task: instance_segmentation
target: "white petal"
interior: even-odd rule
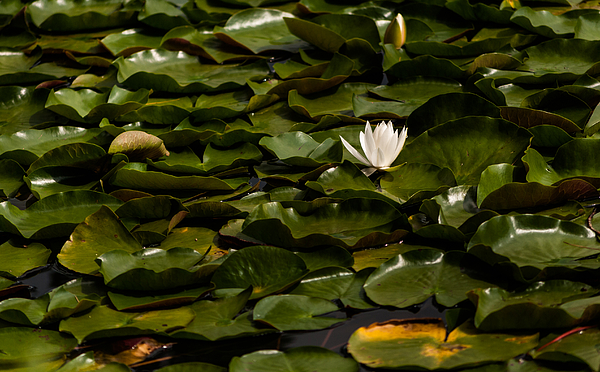
[[[403,127],[403,128],[398,138],[398,142],[395,150],[393,154],[393,159],[390,163],[390,165],[393,163],[398,156],[404,146],[407,136],[407,127]]]
[[[372,165],[351,145],[341,136],[340,137],[340,138],[344,146],[357,160],[365,165],[370,166]]]
[[[371,128],[370,124],[367,120],[364,133],[360,133],[360,140],[361,146],[366,157],[371,165],[375,159],[377,152],[377,146],[374,140],[373,136],[373,132]]]
[[[368,168],[364,168],[361,170],[367,177],[374,173],[377,169],[378,168],[370,167]]]

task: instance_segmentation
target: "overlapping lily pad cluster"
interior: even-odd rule
[[[259,338],[252,341],[255,351],[220,365],[173,365],[164,370],[257,371],[358,371],[359,364],[389,368],[462,369],[483,364],[486,371],[599,370],[600,331],[593,326],[565,335],[560,342],[547,343],[572,328],[597,324],[600,314],[598,221],[592,204],[600,197],[600,109],[600,13],[596,2],[573,0],[479,2],[475,0],[381,1],[366,2],[239,0],[35,0],[0,1],[0,247],[0,368],[43,371],[92,369],[129,370],[124,364],[104,364],[90,352],[66,356],[80,343],[150,335],[164,342],[211,341],[280,332],[323,329],[345,320],[323,315],[343,308],[410,307],[433,297],[440,307],[446,307],[447,328],[436,319],[398,320],[358,329],[349,340],[347,357],[314,346],[281,351],[264,351]],[[340,136],[359,149],[359,134],[367,122],[393,121],[395,128],[408,127],[409,140],[391,168],[366,176],[341,144]],[[29,300],[15,281],[28,270],[48,264],[79,277],[40,297]],[[405,18],[407,34],[402,34],[398,14]]]

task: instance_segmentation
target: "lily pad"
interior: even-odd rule
[[[291,252],[280,248],[265,246],[254,246],[245,248],[229,255],[226,261],[221,264],[214,274],[212,280],[217,289],[223,289],[246,288],[249,284],[253,287],[251,299],[260,298],[279,292],[299,281],[308,271],[303,260]]]
[[[57,331],[23,327],[5,327],[0,329],[0,348],[4,351],[0,359],[0,366],[7,369],[20,368],[42,368],[43,363],[47,363],[58,360],[57,369],[66,359],[66,354],[72,351],[77,345],[77,340],[62,333]],[[23,349],[23,345],[29,346]]]
[[[261,299],[256,305],[253,312],[253,319],[270,325],[282,331],[299,330],[313,330],[327,328],[345,319],[333,318],[319,315],[338,310],[337,306],[328,300],[306,296],[290,294],[291,295],[283,295],[271,296]]]
[[[325,163],[340,162],[342,158],[342,147],[341,142],[328,139],[320,143],[316,141],[308,135],[302,132],[287,132],[274,137],[265,137],[261,139],[260,144],[275,155],[282,161],[288,164],[293,165],[307,167],[317,167]]]
[[[288,372],[309,370],[315,372],[324,372],[334,370],[341,372],[357,372],[359,369],[358,363],[352,359],[343,357],[336,353],[325,348],[313,346],[305,346],[290,349],[284,352],[276,350],[263,350],[233,358],[229,365],[230,372],[243,372],[247,371],[258,372]]]
[[[112,250],[101,255],[96,260],[100,267],[99,272],[103,275],[105,284],[109,287],[121,290],[139,291],[162,290],[195,284],[206,283],[212,273],[218,266],[214,265],[198,265],[204,256],[190,248],[174,248],[167,250],[147,248],[131,254],[122,250]]]
[[[369,276],[364,286],[367,296],[375,302],[381,305],[389,305],[399,307],[408,307],[422,302],[431,296],[435,296],[437,302],[445,306],[451,307],[462,301],[467,299],[467,292],[475,288],[484,288],[495,287],[496,285],[484,280],[482,276],[474,277],[467,274],[476,272],[482,263],[472,257],[461,252],[450,252],[445,254],[437,250],[427,249],[429,250],[414,250],[399,255],[387,261],[380,266]],[[494,278],[490,276],[489,280]]]
[[[63,246],[57,257],[60,263],[64,266],[74,271],[89,274],[98,273],[99,266],[95,261],[101,254],[117,249],[124,250],[131,253],[139,250],[143,247],[131,234],[111,209],[106,206],[102,206],[99,210],[85,218],[85,220],[75,228],[70,238]]]
[[[96,338],[120,336],[132,336],[174,331],[187,325],[194,319],[195,315],[191,309],[184,307],[175,309],[151,311],[138,313],[132,312],[120,312],[112,309],[106,306],[97,306],[90,312],[83,315],[72,317],[62,321],[59,327],[61,332],[67,332],[73,335],[80,343],[87,339],[88,340]]]
[[[467,249],[470,253],[480,257],[485,261],[491,264],[499,262],[509,261],[529,272],[536,273],[548,266],[561,266],[561,259],[572,258],[583,258],[595,255],[600,247],[593,232],[585,227],[569,221],[563,221],[550,217],[534,215],[516,215],[514,216],[499,216],[492,218],[481,225],[469,243]]]
[[[386,202],[372,199],[349,199],[340,203],[327,204],[317,209],[309,215],[303,216],[292,208],[284,208],[280,203],[274,202],[261,204],[247,217],[242,228],[243,233],[267,243],[285,247],[301,247],[325,245],[337,245],[353,249],[387,243],[398,240],[407,233],[409,228],[406,217]],[[335,219],[339,219],[339,224],[332,223]],[[327,224],[322,222],[327,219]]]
[[[51,250],[39,243],[33,243],[22,245],[16,245],[16,242],[7,241],[0,245],[0,272],[3,276],[7,276],[10,278],[15,278],[19,277],[29,270],[46,265],[47,261],[51,254]]]
[[[500,163],[512,163],[527,146],[531,137],[528,131],[502,119],[486,117],[466,117],[441,124],[428,130],[408,144],[401,152],[394,165],[410,162],[435,164],[441,168],[449,168],[454,174],[459,185],[478,183],[481,173],[488,165]]]
[[[520,354],[525,353],[538,344],[538,335],[521,335],[484,333],[480,332],[469,322],[463,324],[454,330],[446,337],[446,329],[441,319],[420,319],[392,320],[385,322],[372,324],[367,327],[361,327],[350,337],[348,349],[352,356],[360,362],[370,367],[385,368],[420,368],[429,370],[440,369],[450,369],[507,360]]]
[[[126,58],[120,57],[113,63],[118,69],[118,81],[134,89],[146,88],[158,91],[177,93],[201,93],[232,89],[245,85],[246,79],[252,78],[256,79],[265,77],[268,73],[268,68],[263,60],[246,65],[220,65],[199,63],[199,59],[182,52],[173,52],[161,49],[155,49],[136,53]]]
[[[478,289],[469,293],[469,297],[477,306],[475,317],[475,325],[482,330],[489,331],[503,329],[532,329],[569,327],[586,321],[586,317],[593,317],[599,310],[597,297],[591,297],[598,291],[582,283],[572,282],[564,280],[549,281],[533,283],[526,290],[512,293],[498,288]]]
[[[97,211],[103,204],[115,209],[123,202],[113,197],[99,192],[80,190],[51,195],[35,203],[26,210],[21,210],[7,202],[0,203],[0,228],[5,231],[21,235],[27,238],[49,238],[69,235],[77,225],[85,219],[88,215]]]
[[[268,328],[258,328],[253,324],[250,313],[246,312],[241,313],[252,293],[252,289],[248,288],[237,295],[218,299],[213,301],[205,300],[198,301],[187,308],[193,311],[196,315],[193,321],[182,330],[172,333],[171,336],[178,338],[205,340],[212,341],[227,338],[247,336],[257,334],[273,332],[275,330]]]
[[[306,48],[308,44],[300,40],[289,31],[283,18],[294,18],[292,14],[273,9],[247,9],[237,13],[229,18],[224,27],[216,26],[214,30],[215,36],[226,43],[236,46],[241,46],[255,53],[259,53],[268,50],[282,50],[290,52],[296,52],[301,48]]]

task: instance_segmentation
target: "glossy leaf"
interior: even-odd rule
[[[122,250],[112,250],[101,255],[96,260],[100,267],[99,272],[103,275],[105,283],[108,287],[124,290],[137,291],[161,290],[207,282],[209,277],[217,267],[216,265],[198,265],[204,256],[189,248],[174,248],[167,250],[147,248],[131,254]]]
[[[215,272],[212,279],[218,289],[229,289],[238,288],[243,289],[250,285],[252,289],[251,299],[264,297],[281,291],[299,281],[308,271],[304,262],[301,258],[284,249],[266,246],[255,246],[246,248],[240,251],[230,254],[227,259]]]
[[[160,310],[137,313],[118,312],[106,306],[97,306],[90,312],[80,316],[72,317],[62,321],[59,327],[61,331],[71,333],[80,343],[85,339],[90,339],[111,336],[133,336],[172,331],[185,326],[191,322],[195,316],[192,310],[184,307],[176,309],[166,310]]]
[[[352,356],[360,362],[370,367],[389,368],[422,368],[431,370],[440,368],[447,369],[477,365],[483,363],[506,360],[523,353],[536,346],[538,342],[538,336],[484,333],[478,332],[474,326],[468,322],[455,329],[446,338],[446,329],[441,319],[426,318],[422,319],[392,320],[360,328],[350,337],[348,349]]]
[[[468,298],[466,294],[470,289],[495,287],[495,285],[485,281],[481,277],[473,278],[464,272],[470,272],[478,266],[478,261],[460,252],[452,252],[444,254],[436,250],[429,250],[409,251],[387,261],[380,266],[369,276],[364,286],[367,296],[375,302],[381,305],[389,305],[399,307],[408,307],[422,302],[434,294],[437,302],[445,306],[450,307]]]
[[[253,316],[254,320],[266,323],[282,331],[297,330],[310,330],[327,328],[343,320],[319,315],[338,310],[337,306],[328,300],[299,295],[285,295],[271,296],[261,299],[256,305],[254,309]]]

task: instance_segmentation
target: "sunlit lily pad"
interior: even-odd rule
[[[135,9],[123,10],[121,0],[110,0],[106,1],[96,0],[86,1],[83,5],[72,1],[58,2],[54,2],[39,0],[34,2],[27,8],[32,20],[37,27],[49,31],[57,31],[62,32],[86,30],[97,28],[103,28],[118,27],[133,21],[135,14]]]
[[[469,243],[467,248],[469,252],[480,257],[491,264],[499,262],[509,261],[534,275],[545,267],[561,265],[562,259],[574,259],[587,257],[595,255],[600,248],[593,232],[585,227],[569,221],[562,221],[551,217],[532,215],[517,215],[513,216],[497,216],[482,224]]]
[[[61,331],[70,333],[75,336],[80,343],[85,339],[89,339],[114,336],[131,336],[173,331],[187,325],[193,320],[195,315],[193,311],[185,307],[167,310],[159,310],[139,313],[129,312],[120,312],[112,309],[106,306],[97,306],[90,312],[80,316],[75,316],[62,321],[59,327]]]
[[[103,276],[106,285],[115,289],[136,291],[163,290],[183,286],[208,282],[209,277],[219,265],[198,265],[204,256],[189,248],[174,248],[167,250],[146,248],[132,254],[122,250],[113,250],[99,256],[96,261],[100,266],[99,271]]]
[[[224,65],[199,63],[199,59],[182,52],[173,52],[161,49],[154,49],[133,54],[126,58],[120,57],[114,63],[118,68],[118,81],[134,89],[146,88],[158,91],[177,93],[201,93],[236,88],[242,86],[248,78],[263,78],[269,73],[266,63],[261,61],[246,65]]]
[[[0,272],[3,276],[7,276],[10,278],[15,278],[20,276],[27,271],[37,267],[46,265],[46,264],[51,253],[52,252],[40,243],[34,243],[23,245],[16,245],[15,242],[7,241],[0,245]]]
[[[381,323],[374,323],[367,327],[361,327],[350,337],[348,349],[352,356],[360,362],[370,367],[385,368],[421,368],[429,370],[440,369],[450,369],[506,360],[526,352],[538,344],[538,336],[484,333],[478,332],[471,322],[465,323],[453,331],[446,337],[446,329],[441,319],[422,319],[392,320]]]
[[[334,300],[342,297],[346,292],[350,286],[354,277],[354,273],[348,269],[340,267],[325,267],[318,270],[312,271],[303,278],[302,281],[289,293],[295,295],[301,295],[320,298],[328,300]]]
[[[102,93],[97,93],[91,90],[85,89],[79,90],[63,89],[56,91],[52,90],[49,95],[45,107],[50,110],[75,121],[84,122],[99,122],[104,118],[112,120],[131,111],[139,108],[148,101],[149,90],[143,89],[133,92],[114,86],[110,92]]]
[[[70,192],[55,194],[36,202],[29,209],[21,210],[8,202],[0,203],[0,228],[5,231],[21,235],[27,238],[48,238],[69,235],[78,223],[90,214],[95,212],[104,204],[115,209],[123,202],[106,194],[90,191],[80,190]]]
[[[242,233],[270,244],[287,247],[302,247],[324,245],[337,245],[354,249],[362,247],[392,242],[399,239],[406,234],[409,228],[406,217],[386,202],[372,199],[350,199],[340,203],[334,203],[322,206],[311,214],[306,216],[301,215],[292,208],[285,208],[279,203],[274,202],[262,204],[253,210],[244,223]],[[332,224],[332,219],[339,219],[340,224]],[[327,224],[323,223],[327,219]]]
[[[224,27],[216,26],[214,32],[216,37],[229,44],[246,48],[255,53],[259,53],[266,50],[283,50],[293,52],[297,52],[299,48],[305,48],[309,45],[290,33],[284,21],[284,17],[293,18],[292,14],[272,9],[248,9],[237,13],[228,19]]]
[[[74,271],[89,274],[97,273],[99,266],[95,261],[101,254],[117,249],[124,250],[131,253],[139,250],[143,247],[131,234],[111,209],[103,205],[98,211],[86,217],[84,221],[76,227],[70,238],[63,246],[57,257],[60,263],[64,266]]]

